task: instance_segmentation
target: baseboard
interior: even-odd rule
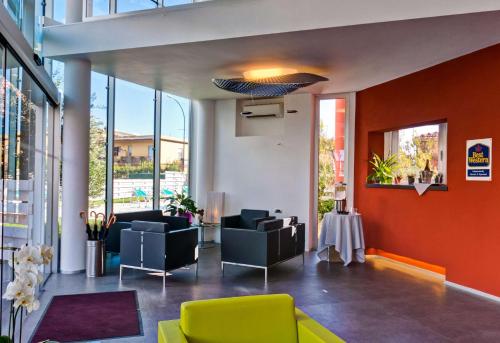
[[[436,279],[442,281],[444,285],[450,287],[472,294],[497,302],[500,302],[500,297],[472,288],[465,286],[449,281],[447,281],[445,275],[431,271],[427,269],[422,268],[396,260],[392,259],[388,257],[374,254],[368,255],[369,256],[379,259],[388,261],[409,270],[416,271],[418,272]]]
[[[431,271],[427,269],[422,268],[409,264],[384,256],[372,254],[366,256],[371,256],[375,258],[387,261],[395,264],[406,269],[423,274],[424,275],[434,278],[441,281],[445,281],[445,275]]]
[[[465,286],[449,281],[446,281],[443,283],[447,286],[458,289],[465,292],[469,293],[486,298],[492,300],[496,302],[500,302],[500,297],[481,291]]]
[[[64,270],[60,270],[60,273],[63,274],[71,275],[72,274],[77,274],[84,273],[87,271],[84,269],[81,270],[69,271]]]

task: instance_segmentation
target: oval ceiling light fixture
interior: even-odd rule
[[[306,87],[321,81],[327,81],[329,79],[315,74],[307,73],[298,73],[297,70],[289,68],[270,68],[268,69],[260,69],[243,72],[244,78],[220,79],[212,79],[212,81],[217,87],[227,91],[255,96],[269,97],[282,96],[290,93],[300,88]]]
[[[249,80],[256,80],[264,78],[274,77],[292,74],[299,72],[295,69],[289,68],[270,68],[268,69],[256,69],[243,72],[244,79]]]

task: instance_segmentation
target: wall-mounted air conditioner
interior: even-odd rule
[[[283,103],[275,103],[273,104],[258,104],[244,105],[241,114],[242,117],[249,118],[263,118],[267,117],[272,118],[272,117],[277,118],[284,118],[284,108]]]

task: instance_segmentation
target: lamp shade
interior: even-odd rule
[[[207,198],[205,216],[205,223],[220,223],[220,219],[223,215],[224,209],[224,198],[225,192],[207,192]]]

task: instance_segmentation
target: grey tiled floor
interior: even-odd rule
[[[268,285],[264,284],[263,271],[228,265],[223,278],[220,271],[220,250],[216,247],[201,251],[198,280],[194,275],[194,270],[182,269],[174,272],[167,279],[167,286],[163,290],[161,277],[139,271],[127,270],[121,283],[118,279],[117,256],[113,261],[113,266],[107,276],[95,279],[87,279],[84,274],[74,275],[55,274],[51,277],[41,298],[42,305],[40,310],[30,316],[25,323],[25,339],[31,335],[47,304],[53,295],[128,290],[137,290],[144,336],[109,340],[105,342],[157,342],[157,321],[178,318],[180,303],[188,300],[268,293],[289,293],[294,297],[298,307],[349,342],[500,342],[500,304],[444,286],[442,282],[421,274],[408,272],[389,262],[378,260],[371,260],[364,264],[354,264],[347,268],[341,265],[318,261],[314,253],[308,254],[303,267],[301,258],[296,258],[270,270]],[[63,317],[60,325],[64,325]]]

